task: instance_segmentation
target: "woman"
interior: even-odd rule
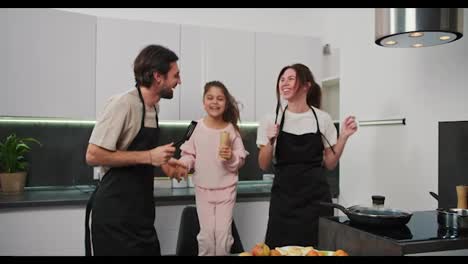
[[[309,68],[301,63],[283,67],[279,74],[277,82],[277,94],[278,104],[276,116],[268,116],[260,122],[257,137],[257,145],[259,145],[259,165],[262,170],[267,170],[274,159],[275,178],[272,187],[268,223],[265,243],[271,247],[279,247],[288,245],[311,246],[317,246],[318,230],[318,220],[320,216],[333,216],[333,209],[317,205],[317,201],[331,202],[331,195],[328,183],[324,173],[324,169],[333,170],[336,166],[349,137],[356,132],[357,128],[354,116],[347,117],[343,122],[340,135],[337,139],[337,131],[329,114],[320,110],[321,94],[320,87],[315,81]],[[287,102],[287,106],[279,112],[280,96]]]

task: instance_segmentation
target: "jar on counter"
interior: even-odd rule
[[[188,182],[188,187],[190,188],[194,188],[193,178],[193,174],[188,174],[187,180]]]
[[[179,181],[176,180],[178,179],[172,178],[172,188],[188,188],[188,181],[184,178],[183,178]]]
[[[379,209],[380,209],[384,208],[385,196],[377,195],[373,195],[372,198],[372,204],[374,208]]]

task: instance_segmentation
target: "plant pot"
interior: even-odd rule
[[[0,173],[0,177],[2,192],[5,194],[18,194],[23,192],[24,191],[24,187],[25,185],[27,172],[17,172],[15,173]]]

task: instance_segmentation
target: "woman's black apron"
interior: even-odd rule
[[[272,185],[268,224],[265,242],[271,248],[292,245],[317,247],[318,233],[318,222],[319,216],[333,216],[333,209],[315,205],[315,201],[331,202],[331,195],[328,182],[324,174],[324,169],[322,165],[324,147],[316,113],[311,106],[317,125],[317,132],[296,135],[282,131],[287,107],[286,105],[281,121],[276,144],[276,152],[275,177]]]
[[[160,255],[160,245],[154,225],[155,215],[155,208],[153,192],[154,186],[154,178],[153,165],[136,165],[124,167],[113,167],[105,174],[88,202],[86,210],[85,243],[86,256],[91,256],[91,244],[89,226],[89,217],[92,208],[91,220],[92,247],[94,255]],[[128,151],[136,151],[149,150],[158,146],[159,130],[158,118],[156,112],[156,128],[144,127],[145,113],[145,105],[139,88],[137,88],[143,107],[143,113],[140,130],[128,148]]]

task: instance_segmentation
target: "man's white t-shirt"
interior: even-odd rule
[[[291,134],[300,135],[308,133],[317,133],[317,125],[315,116],[311,110],[301,113],[296,113],[292,112],[287,109],[285,113],[285,118],[282,130]],[[337,140],[337,131],[332,119],[328,113],[317,108],[313,107],[317,117],[321,133],[323,134],[332,146],[336,144]],[[257,146],[268,144],[267,131],[268,126],[274,124],[275,120],[275,114],[270,114],[266,116],[259,122],[259,126],[257,132]],[[277,120],[277,124],[280,124],[283,112],[280,109]],[[326,140],[322,138],[324,148],[330,148],[330,146]]]

